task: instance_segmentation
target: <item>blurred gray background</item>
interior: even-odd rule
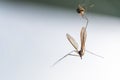
[[[119,0],[83,0],[78,0],[80,1],[74,0],[44,0],[38,1],[32,0],[30,1],[26,0],[22,1],[18,0],[6,0],[4,1],[0,1],[0,80],[90,80],[120,80],[119,73],[120,75],[120,57],[119,59],[120,53],[120,29],[119,6]],[[82,27],[86,25],[86,20],[82,19],[81,16],[76,13],[76,9],[79,4],[83,4],[87,7],[87,11],[86,16],[88,17],[89,21],[87,32],[86,49],[104,57],[104,59],[97,57],[86,52],[82,60],[78,57],[69,56],[57,64],[56,66],[52,67],[51,66],[53,63],[66,54],[74,49],[73,47],[66,38],[66,33],[68,33],[75,38],[79,45],[80,50],[80,31]],[[95,5],[91,8],[88,6],[93,4]],[[72,53],[75,54],[77,53]]]
[[[24,3],[34,3],[36,5],[44,4],[47,5],[51,5],[55,7],[59,7],[69,9],[75,9],[78,5],[79,4],[84,5],[88,8],[89,12],[92,12],[100,14],[104,14],[114,16],[120,17],[120,9],[119,11],[120,7],[120,4],[119,6],[120,1],[118,0],[4,0],[2,1],[11,2],[16,2],[21,3],[19,2]],[[89,10],[89,6],[92,5],[94,5],[94,7]]]

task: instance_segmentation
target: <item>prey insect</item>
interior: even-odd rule
[[[85,44],[87,35],[86,28],[87,27],[82,27],[80,34],[81,42],[81,47],[79,51],[78,48],[78,44],[74,39],[74,38],[67,33],[66,36],[68,40],[72,45],[72,46],[76,49],[72,51],[67,54],[54,63],[53,65],[55,65],[64,58],[68,56],[68,55],[73,56],[79,56],[82,60],[83,54],[84,56],[85,51],[90,53],[96,56],[103,58],[103,57],[93,53],[87,50],[85,50]],[[78,54],[70,54],[74,52]]]
[[[85,18],[87,22],[86,24],[86,28],[87,28],[89,20],[88,19],[86,15],[86,10],[84,6],[78,5],[78,8],[76,10],[78,14],[81,14],[79,15],[83,17],[81,18]]]
[[[86,24],[86,28],[87,28],[89,20],[88,19],[86,15],[87,9],[88,8],[84,5],[81,5],[79,4],[76,10],[79,15],[83,17],[82,18],[86,19],[87,23]],[[90,4],[89,7],[93,7],[94,5],[95,4]]]
[[[78,6],[77,10],[76,8],[77,13],[81,14],[79,15],[83,17],[84,17],[86,10],[83,6],[79,5]]]

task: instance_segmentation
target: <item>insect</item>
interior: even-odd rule
[[[86,25],[86,29],[89,21],[86,15],[84,14],[86,14],[86,10],[84,6],[80,5],[78,5],[78,8],[76,10],[78,14],[81,14],[79,15],[83,17],[81,18],[85,18],[87,22]]]
[[[72,51],[67,54],[61,58],[52,65],[55,65],[56,64],[64,58],[68,56],[68,55],[73,56],[80,56],[81,60],[83,56],[85,52],[85,51],[97,56],[103,58],[103,57],[93,53],[87,50],[85,50],[85,44],[87,35],[86,28],[87,27],[82,27],[80,34],[81,42],[81,47],[79,51],[78,48],[78,44],[74,39],[74,38],[67,33],[66,36],[68,40],[72,45],[72,46],[76,49]],[[70,54],[73,52],[78,53],[76,54]]]
[[[83,17],[82,18],[86,19],[87,23],[86,24],[86,28],[87,28],[89,20],[88,19],[86,15],[87,7],[86,9],[85,5],[81,5],[79,4],[76,10],[78,14],[81,14],[79,15]],[[95,4],[91,4],[90,6],[89,4],[89,7],[93,7],[94,5]]]
[[[76,8],[77,13],[81,14],[79,15],[83,17],[84,17],[86,10],[83,6],[79,5],[78,6],[77,10]]]

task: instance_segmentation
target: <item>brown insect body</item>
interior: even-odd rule
[[[80,6],[76,9],[77,13],[78,13],[83,17],[85,13],[85,8],[84,8],[81,6]]]
[[[84,55],[84,53],[81,49],[78,53],[82,60],[82,56]]]

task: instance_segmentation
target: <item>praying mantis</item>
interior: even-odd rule
[[[72,51],[65,55],[54,63],[53,65],[55,65],[60,61],[66,57],[70,55],[71,56],[79,56],[82,60],[82,58],[85,53],[86,52],[87,52],[96,56],[100,57],[101,58],[105,58],[101,56],[87,50],[85,48],[86,39],[87,35],[87,31],[86,31],[88,24],[88,19],[85,15],[85,9],[81,6],[80,5],[77,9],[77,12],[83,17],[87,20],[86,26],[81,28],[80,34],[80,38],[81,46],[79,51],[78,46],[78,44],[75,40],[71,35],[67,33],[66,36],[68,40],[74,48],[75,50]],[[70,54],[74,52],[78,54]]]

